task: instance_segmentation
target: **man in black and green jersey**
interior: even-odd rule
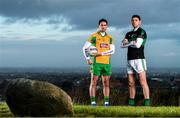
[[[96,104],[95,98],[96,92],[96,87],[97,81],[100,75],[102,77],[103,85],[104,103],[105,107],[109,105],[109,91],[110,93],[109,86],[109,80],[112,73],[111,68],[111,62],[110,58],[113,53],[114,55],[115,49],[114,42],[111,36],[106,32],[108,24],[107,20],[103,19],[102,19],[100,20],[99,21],[99,31],[91,35],[90,37],[83,47],[83,52],[88,64],[91,65],[93,65],[92,72],[93,70],[93,78],[91,78],[91,83],[89,88],[89,92],[91,100],[91,105],[95,106]],[[96,47],[98,52],[94,55],[93,63],[88,52],[88,48],[92,45]]]
[[[121,47],[124,48],[128,48],[127,58],[128,62],[127,67],[128,78],[129,92],[129,103],[127,103],[131,106],[135,106],[135,102],[134,102],[136,90],[135,89],[135,82],[134,77],[136,72],[137,73],[142,87],[145,101],[144,100],[145,106],[150,106],[149,88],[147,83],[146,76],[146,70],[147,70],[145,57],[144,54],[144,49],[147,38],[146,32],[140,27],[141,23],[141,19],[139,15],[133,15],[131,19],[131,22],[134,29],[126,34],[124,39],[122,40]]]

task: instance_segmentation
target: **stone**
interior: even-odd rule
[[[50,83],[41,81],[26,79],[17,79],[10,81],[9,84],[8,83],[5,94],[6,98],[6,101],[12,113],[16,116],[29,116],[40,117],[59,116],[72,115],[73,113],[73,106],[72,101],[69,95],[64,91],[58,87]]]

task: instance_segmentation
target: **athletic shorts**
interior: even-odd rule
[[[145,59],[135,59],[133,60],[128,60],[127,67],[127,73],[129,74],[140,73],[147,70],[146,61]]]
[[[112,73],[111,64],[104,64],[94,63],[93,66],[93,74],[97,76],[110,76]]]

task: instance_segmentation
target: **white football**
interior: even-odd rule
[[[90,46],[88,49],[88,53],[92,56],[96,53],[97,53],[97,48],[94,46]]]

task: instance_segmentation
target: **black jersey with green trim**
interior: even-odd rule
[[[143,59],[145,58],[144,53],[144,47],[146,42],[147,36],[145,30],[144,30],[140,27],[135,31],[131,31],[126,34],[125,38],[128,39],[129,42],[134,41],[138,38],[142,38],[143,40],[143,41],[140,48],[134,48],[130,46],[128,47],[128,51],[127,56],[128,60],[139,59]]]

